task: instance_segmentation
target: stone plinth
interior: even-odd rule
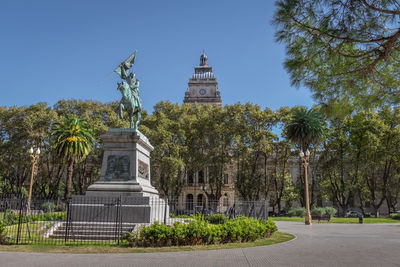
[[[131,129],[109,129],[108,132],[100,137],[103,141],[104,153],[102,164],[100,179],[88,188],[86,196],[117,196],[121,195],[128,196],[146,196],[158,194],[158,191],[151,185],[150,162],[150,152],[154,150],[153,146],[151,145],[146,137],[138,131]]]
[[[100,137],[103,142],[104,152],[100,177],[100,180],[89,186],[85,196],[73,196],[70,208],[71,221],[106,222],[110,220],[120,220],[124,223],[149,223],[157,220],[161,221],[164,217],[165,211],[169,214],[169,210],[164,200],[159,198],[158,191],[151,185],[150,162],[150,152],[154,149],[146,137],[141,133],[132,129],[109,129],[108,132]]]

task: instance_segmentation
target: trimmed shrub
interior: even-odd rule
[[[21,223],[29,222],[34,221],[46,221],[65,220],[66,218],[66,213],[64,212],[54,212],[52,213],[45,213],[38,215],[26,215],[26,217],[23,213],[21,216]],[[3,223],[6,225],[10,225],[18,223],[20,215],[18,213],[14,213],[7,211],[6,212],[7,214],[4,219]]]
[[[315,208],[314,208],[311,210],[311,214],[314,215],[321,216],[325,214],[326,212],[325,208],[321,207],[317,207]]]
[[[299,208],[293,208],[289,210],[288,215],[290,217],[298,216],[299,217],[304,217],[306,214],[306,209],[302,207],[297,207]]]
[[[199,245],[225,243],[232,242],[245,242],[252,241],[264,237],[268,237],[278,229],[272,220],[259,220],[245,217],[241,217],[234,219],[227,219],[224,224],[211,224],[200,215],[196,215],[193,220],[188,223],[175,222],[172,226],[169,226],[156,222],[150,226],[139,229],[133,234],[128,234],[124,236],[124,240],[126,240],[129,246],[139,246],[143,247],[154,246],[170,246],[193,245]]]
[[[222,224],[226,222],[227,218],[224,214],[211,214],[205,217],[206,221],[207,221],[212,224]]]
[[[43,204],[42,202],[41,209],[42,210],[45,212],[49,212],[51,211],[53,212],[55,211],[56,205],[52,202],[44,202]]]
[[[390,218],[400,220],[400,213],[391,213],[389,216]]]
[[[181,214],[183,215],[176,215],[172,213],[170,213],[169,216],[171,218],[177,218],[186,219],[193,218],[193,216],[191,215]]]
[[[331,207],[327,206],[329,207],[325,207],[325,213],[331,216],[332,217],[336,215],[337,211],[335,208]]]
[[[7,235],[6,227],[4,223],[2,222],[0,222],[0,245],[8,244],[8,239],[6,233]]]

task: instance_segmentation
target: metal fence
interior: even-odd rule
[[[186,202],[175,200],[171,201],[156,197],[90,197],[76,196],[66,201],[54,200],[32,200],[29,208],[27,199],[23,197],[0,198],[0,219],[5,227],[8,244],[33,244],[37,243],[60,244],[75,244],[79,243],[86,244],[106,243],[115,244],[120,244],[125,233],[133,232],[141,225],[147,225],[156,221],[169,225],[178,222],[189,223],[192,215],[200,213],[204,216],[215,214],[224,214],[230,218],[245,216],[263,219],[268,219],[268,201],[235,201],[229,205],[219,202],[208,201],[203,203]]]

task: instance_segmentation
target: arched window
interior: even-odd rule
[[[193,196],[192,194],[188,194],[186,197],[186,210],[192,211],[193,209],[194,204],[193,202],[194,198],[193,200]]]
[[[203,194],[199,194],[197,197],[197,207],[201,207],[205,206],[205,200]]]

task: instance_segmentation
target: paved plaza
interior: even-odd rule
[[[298,222],[277,222],[280,231],[294,234],[298,238],[288,242],[270,246],[228,250],[203,251],[189,252],[122,254],[56,254],[32,253],[0,252],[0,266],[120,266],[250,266],[400,266],[400,224],[314,224],[310,227]]]

